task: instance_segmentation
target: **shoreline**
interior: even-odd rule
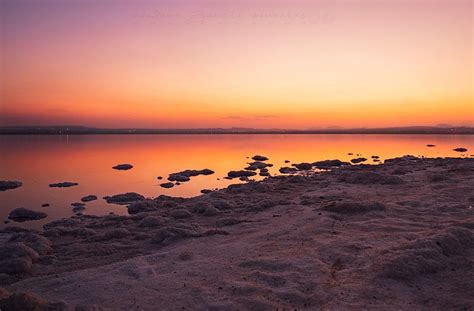
[[[0,133],[0,136],[60,136],[75,135],[79,136],[86,135],[428,135],[441,135],[445,136],[450,135],[458,135],[467,136],[474,135],[474,131],[462,132],[329,132],[314,132],[308,131],[310,132],[148,132],[96,132],[80,133],[76,132],[58,133],[49,133],[45,132],[35,133]]]
[[[3,254],[2,263],[22,262],[24,271],[0,274],[0,285],[6,288],[3,298],[0,290],[0,307],[14,298],[9,292],[33,292],[41,297],[36,303],[49,304],[62,300],[66,307],[90,305],[113,309],[211,309],[342,308],[430,308],[437,309],[468,308],[474,305],[472,280],[474,276],[474,195],[470,194],[474,186],[474,158],[417,158],[408,156],[386,160],[384,164],[350,166],[312,175],[276,176],[263,181],[232,185],[226,188],[191,198],[180,198],[164,196],[130,204],[128,216],[74,216],[46,224],[43,231],[7,228],[0,231],[0,248],[16,242],[15,258]]]

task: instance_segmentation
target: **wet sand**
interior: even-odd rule
[[[61,310],[87,306],[115,310],[210,310],[343,309],[468,309],[474,307],[474,211],[474,158],[425,159],[406,157],[389,160],[378,166],[365,165],[349,166],[317,174],[270,177],[261,182],[232,185],[225,189],[186,199],[161,196],[153,200],[147,199],[128,206],[129,216],[101,216],[80,215],[47,224],[42,232],[8,227],[0,233],[0,287],[0,309],[7,310],[27,302],[40,307]],[[14,292],[30,292],[25,297]]]

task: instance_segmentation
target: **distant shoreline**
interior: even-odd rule
[[[180,135],[226,135],[230,134],[235,135],[242,135],[263,134],[267,135],[276,134],[353,134],[384,134],[399,135],[403,134],[412,135],[474,135],[474,127],[452,127],[448,128],[430,127],[405,127],[383,128],[367,128],[345,129],[296,130],[292,130],[264,129],[260,130],[256,129],[236,128],[224,129],[219,128],[201,129],[106,129],[98,128],[57,126],[59,127],[8,127],[0,128],[0,135]]]

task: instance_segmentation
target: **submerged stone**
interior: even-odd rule
[[[97,196],[93,195],[89,195],[87,196],[86,196],[82,198],[81,199],[82,202],[87,202],[97,200]]]
[[[23,208],[17,208],[13,210],[9,214],[8,218],[15,221],[19,222],[32,220],[36,220],[41,219],[47,217],[47,214],[43,212],[35,211],[29,209]]]
[[[258,161],[264,161],[269,160],[269,158],[265,156],[260,155],[256,155],[252,157],[253,160]]]
[[[0,181],[0,191],[4,191],[14,189],[19,187],[22,186],[22,182],[16,181]]]
[[[120,170],[128,170],[133,168],[133,165],[129,164],[119,164],[117,165],[112,167],[113,169]]]
[[[164,183],[160,184],[161,187],[166,188],[170,188],[174,187],[174,184],[171,182],[166,182],[168,183]]]
[[[78,185],[78,183],[72,182],[62,182],[58,183],[55,183],[49,184],[49,187],[56,187],[60,188],[76,186]]]
[[[367,161],[367,159],[363,157],[361,157],[357,158],[351,159],[351,162],[355,164],[361,163]]]
[[[127,204],[139,201],[145,200],[145,197],[137,193],[133,192],[129,192],[127,193],[114,195],[109,197],[107,197],[106,201],[107,203],[122,204]]]

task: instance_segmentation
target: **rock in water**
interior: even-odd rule
[[[355,164],[360,163],[367,161],[367,159],[362,157],[357,158],[351,159],[351,162]]]
[[[333,167],[339,167],[345,165],[352,165],[348,162],[344,162],[337,159],[333,160],[326,160],[314,162],[312,165],[317,168],[321,169],[325,169]]]
[[[302,163],[293,164],[293,166],[297,168],[299,170],[310,170],[312,169],[312,165],[313,164],[304,162]]]
[[[461,147],[453,149],[453,151],[460,152],[467,152],[468,150],[468,149]]]
[[[89,195],[87,196],[86,196],[82,198],[81,199],[82,202],[87,202],[97,200],[97,196],[93,195]]]
[[[19,187],[22,186],[22,182],[16,181],[0,181],[0,191],[4,191],[14,189]]]
[[[107,198],[106,201],[107,203],[122,204],[128,204],[139,201],[145,200],[145,197],[137,193],[133,192],[129,192],[127,193],[114,195]]]
[[[43,212],[35,211],[24,208],[17,208],[13,210],[9,214],[8,218],[18,222],[41,219],[47,217],[47,214]]]
[[[297,168],[291,167],[281,167],[279,170],[280,173],[285,174],[292,174],[297,172],[298,170]]]
[[[269,158],[265,156],[257,155],[256,155],[252,157],[253,160],[258,161],[264,161],[269,160]]]
[[[129,170],[133,168],[133,165],[129,164],[119,164],[117,165],[112,167],[113,169],[120,170]]]
[[[210,175],[215,173],[211,170],[206,168],[207,169],[197,170],[187,170],[175,173],[171,173],[168,178],[169,181],[186,182],[190,180],[190,177],[192,177],[200,175]]]
[[[168,183],[164,183],[160,184],[161,187],[166,188],[170,188],[174,187],[174,184],[171,182],[166,182]]]
[[[256,174],[256,173],[252,171],[241,170],[239,171],[232,171],[228,172],[228,176],[229,178],[246,177],[255,176]]]
[[[49,187],[56,187],[60,188],[76,186],[78,185],[78,183],[72,182],[63,182],[59,183],[55,183],[49,184]]]

